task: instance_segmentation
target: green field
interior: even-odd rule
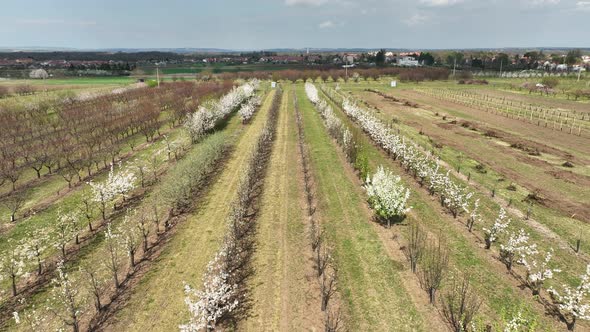
[[[73,282],[80,330],[123,331],[172,331],[191,319],[186,305],[183,282],[201,291],[207,291],[208,264],[237,234],[230,223],[237,214],[253,228],[241,265],[228,278],[247,271],[233,288],[241,291],[234,315],[227,311],[215,324],[225,330],[321,331],[332,316],[321,310],[323,274],[318,274],[320,252],[313,248],[313,226],[322,230],[327,266],[336,283],[327,312],[338,312],[347,331],[450,331],[441,299],[452,290],[453,282],[467,273],[471,290],[481,302],[474,321],[493,324],[493,331],[502,331],[511,317],[521,312],[535,331],[560,331],[566,329],[547,290],[565,284],[575,286],[590,259],[589,228],[590,137],[544,126],[449,99],[437,99],[423,91],[430,89],[466,91],[509,100],[519,105],[587,112],[588,100],[572,101],[563,96],[530,95],[509,87],[522,80],[490,79],[488,85],[458,85],[455,80],[413,83],[399,82],[398,88],[389,87],[391,76],[375,80],[314,82],[319,98],[328,104],[343,130],[348,130],[369,175],[382,166],[399,176],[401,185],[409,189],[411,210],[388,228],[372,208],[358,164],[351,164],[330,126],[306,94],[304,82],[279,81],[280,91],[264,80],[255,92],[261,101],[250,121],[242,121],[243,100],[197,139],[185,128],[186,116],[174,124],[169,121],[178,108],[188,107],[191,114],[199,106],[190,96],[175,104],[177,95],[157,97],[159,120],[154,140],[146,141],[140,125],[123,138],[117,159],[124,168],[144,164],[145,186],[140,186],[138,168],[134,168],[134,189],[105,205],[106,217],[102,220],[96,201],[88,218],[81,211],[91,187],[86,182],[103,183],[108,179],[108,155],[81,171],[70,189],[61,172],[41,171],[39,180],[31,167],[23,169],[14,192],[6,178],[0,186],[0,254],[8,258],[17,242],[30,240],[30,233],[45,234],[42,275],[36,275],[37,262],[29,257],[23,271],[16,274],[17,297],[11,296],[11,276],[6,268],[0,269],[0,330],[30,331],[37,321],[39,330],[69,329],[67,321],[46,308],[60,308],[69,301],[52,301],[57,285],[56,264],[63,256],[59,244],[58,221],[63,212],[78,211],[80,221],[66,238],[65,270]],[[417,150],[435,155],[441,172],[473,194],[469,206],[478,198],[481,218],[471,231],[467,230],[468,211],[453,217],[438,194],[431,194],[424,184],[396,158],[378,145],[354,118],[346,114],[342,101],[349,97],[362,110],[407,142],[414,142]],[[550,266],[563,270],[544,283],[539,295],[533,296],[526,283],[527,273],[523,265],[515,263],[510,273],[499,258],[511,232],[526,230],[540,254],[554,250]],[[17,109],[32,117],[25,106],[62,98],[64,91],[109,93],[111,89],[135,83],[134,77],[8,81],[0,84],[24,84],[52,87],[51,91],[1,99],[1,107]],[[425,260],[418,260],[418,273],[413,273],[406,257],[411,225],[420,225],[428,241],[441,243],[448,251],[448,264],[432,305],[424,288]],[[195,66],[160,69],[167,82],[171,76],[210,72],[226,72],[285,69],[282,65]],[[484,249],[484,228],[490,227],[502,206],[513,221],[490,250]],[[251,169],[262,136],[271,147],[266,168]],[[25,197],[13,223],[8,220],[10,201],[19,194]],[[570,89],[583,88],[587,83],[564,78],[559,84]],[[145,249],[139,232],[141,219],[149,224]],[[95,289],[82,268],[99,270]],[[255,189],[246,197],[241,197],[248,174],[259,174],[247,183]],[[266,131],[272,110],[277,110],[277,124],[271,133]],[[136,266],[130,262],[129,244],[135,244]],[[588,321],[578,320],[577,331],[590,328]],[[60,155],[60,166],[68,165],[68,155]],[[113,261],[120,286],[113,285]],[[277,109],[272,107],[276,96],[283,96]],[[61,114],[57,105],[46,114]],[[106,229],[112,229],[117,235],[109,239]],[[16,324],[13,312],[20,314],[21,324]],[[97,311],[96,292],[103,308]],[[133,107],[147,107],[133,100]],[[582,247],[574,249],[579,238]]]

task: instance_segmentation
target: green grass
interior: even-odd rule
[[[444,238],[450,251],[451,266],[453,271],[470,273],[472,284],[477,290],[478,295],[484,300],[483,315],[490,321],[496,320],[508,308],[518,307],[523,303],[536,309],[539,317],[550,331],[552,325],[561,326],[553,320],[544,318],[540,307],[532,304],[535,302],[527,289],[520,290],[513,285],[512,277],[505,275],[505,267],[488,252],[475,242],[475,237],[467,232],[463,224],[458,222],[448,213],[440,208],[438,198],[430,196],[424,189],[412,189],[417,187],[415,180],[408,176],[398,163],[389,158],[382,150],[373,145],[367,136],[361,135],[358,141],[369,158],[371,171],[380,165],[384,165],[401,176],[405,185],[411,189],[411,196],[409,204],[413,208],[407,219],[408,223],[415,220],[425,226],[432,236]],[[356,125],[351,122],[338,107],[331,103],[338,116],[350,127],[359,129]],[[398,227],[401,234],[406,237],[406,227]],[[482,210],[491,208],[483,199]],[[541,240],[534,238],[535,243]],[[465,219],[459,216],[459,220]]]
[[[302,85],[297,85],[296,90],[301,112],[304,118],[305,138],[310,150],[311,163],[317,182],[318,210],[329,239],[329,244],[333,247],[335,260],[338,267],[339,289],[349,313],[348,321],[350,330],[411,331],[423,330],[423,318],[419,314],[403,288],[398,271],[399,262],[394,261],[388,256],[373,227],[370,223],[371,215],[364,209],[365,199],[352,179],[348,177],[334,144],[324,128],[319,116],[305,95]]]
[[[491,202],[489,198],[492,189],[496,189],[496,195],[502,198],[507,202],[511,200],[513,206],[526,213],[529,207],[528,203],[523,200],[530,192],[523,187],[518,185],[518,179],[511,179],[505,175],[494,171],[493,167],[486,167],[487,173],[480,173],[475,170],[475,166],[479,163],[478,159],[485,155],[484,160],[490,157],[490,152],[482,152],[472,157],[446,145],[441,149],[435,149],[425,136],[419,134],[419,129],[406,125],[402,120],[397,126],[403,135],[410,138],[427,150],[436,150],[437,155],[456,170],[459,165],[459,154],[463,155],[460,163],[463,174],[470,173],[472,181],[476,182],[485,188],[485,192],[481,192],[478,196],[482,198],[485,219],[489,223],[496,217],[499,206],[495,203]],[[532,217],[555,233],[572,246],[580,234],[584,240],[590,235],[590,226],[563,213],[538,204],[532,208]],[[569,248],[561,248],[559,243],[553,240],[545,240],[525,222],[513,217],[515,222],[513,227],[522,227],[530,231],[535,239],[542,243],[545,250],[552,246],[556,251],[555,259],[560,262],[563,269],[569,271],[582,271],[584,262],[577,259],[573,260],[569,259],[573,253]],[[572,199],[584,202],[585,197],[584,193],[585,189],[578,186],[560,181],[552,181],[551,187],[555,190],[559,190]],[[504,165],[516,173],[535,178],[534,174],[539,171],[533,166],[509,159],[500,155],[495,157],[495,161],[503,160]],[[495,144],[486,140],[481,143],[474,139],[462,142],[464,146],[482,144],[484,149],[487,144]],[[386,121],[391,120],[393,114],[384,112],[373,115]],[[582,245],[581,252],[590,255],[590,248]],[[506,189],[511,182],[516,186],[516,192]],[[435,117],[431,116],[424,121],[435,121]],[[572,280],[572,275],[563,276],[566,280]],[[557,279],[562,277],[558,274]]]
[[[20,220],[6,231],[0,235],[0,253],[6,252],[8,245],[7,240],[11,239],[17,242],[26,238],[28,234],[37,230],[42,230],[47,233],[51,233],[60,211],[67,212],[77,212],[82,205],[82,198],[84,194],[88,189],[88,185],[82,184],[58,199],[52,204],[45,209],[31,216],[24,220]],[[30,206],[45,198],[55,194],[56,189],[68,188],[66,182],[58,175],[52,175],[54,176],[40,186],[33,187],[27,192],[32,196],[27,203]],[[165,148],[165,144],[162,139],[140,151],[136,151],[128,161],[133,162],[135,159],[147,161],[154,155],[159,155],[158,159],[163,163],[167,157],[165,153],[157,154],[157,152]],[[179,128],[170,133],[170,139],[181,144],[187,144],[189,140],[188,136],[183,130]],[[44,254],[48,257],[57,255],[58,251],[49,244],[48,249]],[[105,179],[108,172],[105,171],[93,178],[93,181],[99,182]],[[3,280],[0,284],[3,290],[8,288],[8,280]],[[86,225],[82,221],[81,229],[87,229]],[[99,216],[94,216],[98,219],[94,222],[98,222]],[[124,167],[127,163],[123,163]]]
[[[217,170],[218,174],[207,193],[197,201],[195,211],[187,216],[185,221],[177,226],[174,236],[166,245],[150,270],[142,279],[141,283],[131,291],[125,307],[116,314],[116,318],[111,321],[113,326],[107,327],[107,330],[144,331],[172,331],[188,319],[188,312],[184,303],[183,282],[187,282],[198,289],[202,284],[202,277],[208,263],[217,251],[225,233],[226,219],[230,204],[234,197],[241,178],[240,174],[250,155],[250,151],[264,124],[274,94],[270,93],[251,123],[245,126],[239,125],[239,117],[234,115],[232,122],[236,121],[240,129],[232,139],[235,145],[232,154],[224,164]],[[151,319],[158,316],[157,320]]]

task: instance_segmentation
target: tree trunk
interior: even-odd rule
[[[98,312],[102,311],[102,304],[100,300],[100,296],[97,291],[95,294],[94,292],[95,300],[95,306]]]
[[[567,327],[568,331],[574,331],[575,329],[576,320],[575,315],[573,318],[572,316],[572,321],[570,322],[566,322]]]
[[[119,279],[118,278],[117,271],[113,271],[113,278],[115,285],[116,289],[119,289],[120,287]]]
[[[42,263],[40,257],[40,255],[37,255],[38,271],[38,275],[41,275],[42,271]]]
[[[134,250],[130,250],[129,253],[131,267],[134,268],[136,264],[135,263],[135,252]]]
[[[13,296],[16,296],[17,295],[16,280],[16,276],[14,275],[11,276],[12,282],[12,292]]]

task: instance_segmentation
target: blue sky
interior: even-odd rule
[[[0,47],[46,46],[51,47],[100,48],[122,47],[131,48],[201,47],[241,49],[324,47],[454,48],[555,46],[560,47],[590,47],[590,0],[321,0],[219,0],[215,1],[193,0],[103,0],[99,1],[73,0],[43,0],[13,1],[3,0],[0,16]]]

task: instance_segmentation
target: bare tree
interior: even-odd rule
[[[336,292],[337,270],[332,267],[329,271],[325,271],[320,278],[321,302],[321,310],[326,311],[330,300]]]
[[[105,286],[105,281],[103,275],[103,271],[97,266],[90,264],[85,264],[80,267],[80,272],[86,276],[85,281],[88,287],[89,293],[91,293],[94,300],[94,304],[95,308],[98,312],[102,311],[103,307],[101,300],[101,294],[103,293]]]
[[[49,298],[50,304],[48,308],[51,313],[62,321],[66,325],[71,327],[73,332],[77,332],[80,331],[80,317],[82,313],[83,306],[82,305],[83,301],[80,294],[80,290],[76,287],[76,283],[66,272],[62,262],[59,262],[57,267],[56,274],[57,275],[52,281],[53,286],[51,293],[51,297]]]
[[[454,278],[452,288],[445,292],[440,299],[440,303],[442,308],[442,315],[452,328],[454,332],[460,332],[467,331],[468,327],[480,308],[481,301],[471,288],[468,274],[464,274],[460,281],[455,280]]]
[[[311,246],[313,251],[316,251],[317,248],[320,247],[323,240],[323,230],[318,226],[316,221],[312,218],[310,218],[311,219],[310,234],[310,238]]]
[[[329,251],[329,249],[324,246],[321,241],[320,241],[318,246],[316,247],[315,254],[315,260],[317,272],[317,276],[320,278],[328,266],[331,258]]]
[[[149,222],[150,222],[147,211],[144,210],[146,209],[141,209],[138,213],[136,217],[137,222],[136,226],[138,229],[142,237],[143,249],[144,253],[148,251],[149,246],[148,237],[150,233],[150,229]]]
[[[109,223],[105,232],[105,241],[106,245],[105,249],[104,262],[105,267],[111,272],[113,278],[114,284],[117,289],[120,287],[119,276],[118,277],[120,262],[121,264],[121,248],[120,239],[121,235],[113,231],[110,223]]]
[[[424,251],[421,262],[422,262],[419,277],[422,288],[428,293],[430,303],[434,305],[436,292],[440,287],[448,265],[448,251],[443,246],[440,240],[436,243],[430,242]]]
[[[336,332],[344,330],[343,321],[344,319],[341,311],[339,307],[330,306],[330,307],[325,313],[324,332]]]
[[[3,201],[4,205],[9,209],[10,213],[10,222],[15,222],[16,220],[16,215],[19,210],[23,207],[26,201],[26,197],[24,193],[25,192],[15,192]]]
[[[421,257],[422,257],[425,246],[426,240],[426,234],[423,229],[419,226],[417,222],[412,222],[410,226],[410,232],[407,245],[404,249],[405,254],[410,262],[411,269],[413,273],[416,273],[417,264]]]

